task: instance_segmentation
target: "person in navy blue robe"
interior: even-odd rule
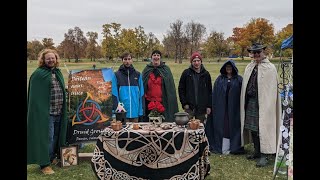
[[[240,111],[240,98],[242,82],[242,76],[238,75],[238,70],[233,60],[227,60],[223,65],[220,70],[220,74],[215,81],[212,94],[212,119],[208,120],[206,127],[206,133],[209,141],[209,145],[210,152],[214,153],[223,154],[244,154],[244,149],[241,145],[241,134]]]

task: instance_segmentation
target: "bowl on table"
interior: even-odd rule
[[[117,122],[113,122],[111,123],[111,127],[114,131],[118,131],[122,129],[122,122],[120,121],[115,121]]]
[[[175,118],[175,123],[180,126],[184,126],[188,124],[189,120],[189,114],[186,112],[179,112],[174,114]]]

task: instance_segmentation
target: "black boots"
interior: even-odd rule
[[[247,156],[248,161],[249,160],[253,160],[261,157],[260,148],[260,144],[254,143],[254,153],[250,155]]]
[[[261,152],[261,156],[260,159],[258,159],[256,166],[257,167],[262,167],[266,166],[268,162],[266,154],[262,154]]]
[[[260,140],[257,132],[251,132],[252,136],[252,138],[254,145],[254,154],[250,155],[247,156],[247,159],[251,160],[258,159],[257,162],[256,167],[262,167],[266,166],[268,162],[267,157],[267,155],[260,152]]]
[[[252,138],[254,149],[254,153],[248,156],[247,155],[247,159],[251,160],[256,159],[258,159],[256,166],[259,167],[263,167],[267,165],[268,164],[267,155],[260,152],[260,141],[259,136],[257,132],[251,132]]]
[[[254,154],[248,155],[247,158],[249,160],[253,160],[261,157],[260,148],[260,144],[259,135],[258,137],[257,132],[252,132],[251,135],[252,133],[252,138],[254,146]]]
[[[256,153],[255,151],[255,153],[247,156],[246,158],[249,160],[253,160],[261,157],[261,154],[260,153]]]

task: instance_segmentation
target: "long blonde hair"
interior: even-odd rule
[[[54,54],[56,58],[56,62],[54,66],[56,67],[60,66],[59,65],[60,58],[56,50],[52,49],[42,49],[44,50],[40,51],[38,58],[38,67],[42,67],[45,66],[45,55],[49,53],[53,53]]]

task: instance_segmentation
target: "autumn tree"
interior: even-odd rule
[[[71,48],[66,48],[71,51],[75,60],[75,62],[78,62],[80,57],[85,57],[85,51],[87,44],[87,40],[83,32],[79,27],[75,27],[74,29],[69,29],[67,33],[64,34],[64,35],[66,42],[65,46],[71,46]]]
[[[234,43],[234,52],[242,57],[242,60],[244,60],[244,56],[246,52],[246,48],[251,45],[248,37],[249,34],[246,32],[246,28],[244,27],[242,28],[236,27],[234,28],[233,29],[233,34],[231,38],[233,39]]]
[[[108,59],[112,59],[115,57],[117,57],[124,52],[128,52],[132,53],[132,55],[138,59],[142,56],[146,55],[150,49],[157,48],[160,46],[160,43],[153,33],[146,35],[142,26],[139,26],[133,29],[129,28],[130,29],[121,28],[121,25],[116,23],[107,24],[103,25],[103,30],[102,35],[103,33],[104,38],[102,42],[102,52]]]
[[[174,57],[175,53],[175,48],[174,41],[173,37],[169,34],[165,35],[164,36],[162,42],[162,43],[164,46],[164,56],[168,58],[170,57]]]
[[[168,33],[171,37],[172,36],[175,47],[175,63],[177,63],[177,59],[179,58],[179,63],[182,63],[182,41],[184,34],[182,27],[183,23],[184,22],[180,20],[176,20],[175,22],[170,24],[170,29]]]
[[[160,42],[155,35],[151,32],[149,32],[147,36],[147,53],[148,55],[151,54],[152,51],[156,49],[160,50],[161,52],[161,47]]]
[[[220,61],[223,54],[224,52],[225,54],[228,49],[228,47],[226,42],[224,38],[224,33],[221,32],[219,33],[213,30],[208,37],[204,47],[205,50],[208,55],[212,55],[214,57],[218,57],[218,62]]]
[[[43,38],[42,43],[44,47],[44,48],[55,49],[53,39],[51,38]]]
[[[127,29],[123,28],[122,30],[121,28],[121,32],[119,36],[119,47],[118,45],[119,54],[125,52],[129,52],[134,55],[135,57],[137,53],[138,55],[138,40],[136,36],[135,31],[132,29]]]
[[[63,50],[62,41],[56,48],[57,52],[59,55],[61,59],[65,59],[64,53]]]
[[[40,51],[44,49],[44,48],[43,44],[39,41],[38,40],[34,40],[30,42],[28,40],[27,43],[27,58],[31,60],[36,60],[38,59],[38,55]]]
[[[102,53],[102,46],[98,44],[96,48],[98,53],[97,56],[97,58],[101,58],[104,57]]]
[[[274,28],[273,24],[269,22],[269,20],[262,18],[252,18],[245,28],[246,28],[246,32],[248,35],[247,37],[251,44],[254,43],[259,43],[267,45],[272,45],[272,43],[274,40]]]
[[[147,35],[146,35],[143,27],[139,25],[138,28],[135,28],[135,32],[137,40],[137,47],[136,47],[137,49],[136,56],[138,60],[140,58],[138,57],[145,56],[147,52],[147,45],[148,47],[147,40]]]
[[[237,27],[233,28],[233,33],[232,38],[235,44],[234,43],[235,51],[233,52],[239,53],[242,58],[243,60],[245,55],[249,53],[245,50],[253,43],[260,43],[266,45],[272,46],[274,39],[274,29],[273,24],[269,22],[269,20],[262,18],[252,18],[247,24],[242,27]]]
[[[57,50],[61,58],[68,59],[68,61],[69,63],[73,56],[73,49],[72,42],[70,40],[66,39],[65,39],[58,45]]]
[[[97,32],[87,32],[86,36],[88,37],[88,44],[86,48],[86,56],[88,59],[89,57],[91,61],[95,61],[95,59],[99,57],[99,53],[97,48],[98,42],[97,44],[98,34]]]
[[[275,36],[274,47],[274,55],[276,56],[280,56],[281,46],[283,41],[292,35],[293,35],[293,24],[288,24],[287,26],[283,28],[278,32],[277,32]],[[284,56],[287,57],[292,56],[292,49],[287,49],[282,52],[283,57]]]
[[[187,40],[188,43],[190,43],[189,49],[190,47],[189,55],[191,56],[194,51],[198,51],[199,47],[200,47],[200,43],[206,32],[206,28],[203,24],[197,23],[193,21],[192,21],[188,23],[185,28],[185,33]]]
[[[190,52],[190,47],[191,45],[188,38],[184,35],[181,40],[181,58],[185,58],[189,55],[191,56],[192,54],[191,55],[189,54]],[[197,47],[199,48],[193,49],[197,51],[198,51],[200,46]],[[182,61],[179,61],[179,63],[182,63]]]
[[[29,60],[32,54],[32,51],[31,42],[27,41],[27,60]]]
[[[235,45],[233,40],[232,37],[227,37],[225,41],[227,46],[226,53],[227,56],[234,55],[233,49],[234,50],[235,49]]]
[[[110,24],[105,24],[101,27],[103,27],[103,32],[102,32],[104,39],[103,37],[102,44],[102,52],[107,59],[112,59],[115,57],[119,57],[120,52],[119,51],[119,39],[121,27],[121,24],[119,24],[114,22]]]

